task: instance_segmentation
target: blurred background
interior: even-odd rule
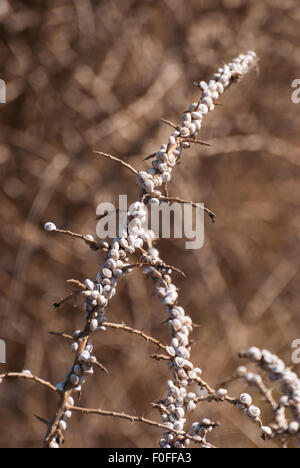
[[[209,148],[196,146],[187,152],[169,187],[170,195],[204,203],[217,214],[217,223],[205,222],[205,246],[200,250],[186,251],[182,239],[158,242],[166,262],[180,266],[189,279],[176,278],[182,304],[199,327],[194,332],[193,360],[203,371],[204,378],[214,385],[231,375],[239,362],[237,353],[251,345],[267,348],[281,356],[291,366],[292,341],[300,337],[299,303],[300,299],[299,253],[300,139],[300,105],[291,103],[292,81],[300,77],[300,6],[297,0],[247,1],[243,0],[126,0],[0,0],[0,76],[7,84],[7,104],[0,104],[0,173],[1,179],[0,270],[0,337],[7,342],[7,365],[0,364],[0,372],[27,369],[55,383],[61,381],[72,361],[69,345],[61,339],[47,335],[50,330],[70,332],[83,326],[82,300],[67,303],[56,311],[52,303],[72,291],[66,279],[95,278],[103,254],[93,252],[81,241],[44,233],[43,224],[51,219],[60,227],[86,234],[95,234],[97,205],[103,201],[117,203],[119,193],[127,193],[131,202],[136,200],[137,188],[132,174],[114,163],[98,159],[91,151],[97,149],[117,155],[140,169],[150,165],[142,160],[165,143],[170,131],[159,119],[163,117],[179,124],[183,110],[199,96],[193,80],[207,79],[221,65],[243,51],[254,49],[260,58],[259,72],[254,70],[239,84],[225,94],[221,104],[206,120],[200,137],[213,145]],[[159,420],[159,416],[150,403],[165,396],[165,382],[169,375],[165,362],[157,362],[149,357],[156,349],[135,336],[109,330],[94,336],[96,354],[109,371],[108,375],[99,372],[85,384],[82,405],[126,412]],[[45,427],[33,415],[50,419],[55,412],[56,398],[46,390],[26,382],[10,381],[0,386],[0,447],[41,447]],[[152,294],[152,284],[147,282],[139,270],[120,283],[117,296],[110,303],[108,319],[141,329],[164,342],[168,341],[165,310]],[[156,447],[161,431],[146,426],[94,416],[76,416],[72,418],[66,437],[66,447]],[[226,405],[202,404],[192,416],[192,421],[208,416],[223,423],[208,439],[220,447],[252,447],[275,446],[261,441],[256,427],[235,409]],[[235,396],[243,386],[233,385],[231,392]],[[253,389],[258,405],[266,407]]]

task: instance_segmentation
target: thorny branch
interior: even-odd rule
[[[167,347],[143,332],[121,324],[108,323],[97,311],[98,301],[102,306],[105,301],[97,289],[97,283],[86,279],[85,285],[77,284],[82,290],[81,294],[94,297],[91,303],[95,303],[86,316],[86,326],[77,336],[54,332],[51,333],[73,341],[72,346],[76,352],[71,372],[62,384],[55,387],[48,383],[45,385],[61,394],[55,415],[49,424],[44,442],[46,447],[59,447],[63,442],[63,432],[66,428],[65,416],[70,409],[81,413],[117,417],[151,425],[163,429],[163,438],[160,442],[161,447],[185,447],[188,441],[200,442],[201,446],[212,447],[206,440],[206,436],[217,424],[206,419],[199,423],[194,423],[191,432],[182,430],[186,410],[192,411],[200,401],[225,401],[240,408],[255,422],[260,426],[265,437],[273,435],[270,428],[262,426],[259,409],[253,405],[250,396],[246,394],[237,399],[229,397],[226,389],[215,390],[200,377],[200,369],[196,369],[189,360],[191,346],[188,337],[193,329],[192,321],[177,304],[177,287],[171,283],[171,271],[183,273],[179,269],[163,264],[157,251],[150,262],[144,260],[153,254],[152,241],[149,239],[134,247],[132,253],[139,251],[145,258],[139,263],[132,265],[126,264],[119,268],[117,278],[121,277],[135,266],[142,266],[147,274],[152,278],[156,287],[155,291],[167,308],[170,315],[169,325],[171,325],[172,345]],[[81,386],[86,379],[82,376],[77,378],[78,371],[92,373],[92,363],[106,370],[94,356],[90,356],[91,342],[90,338],[91,332],[97,330],[97,322],[102,329],[113,328],[136,334],[164,350],[168,354],[152,355],[155,359],[168,361],[172,370],[174,381],[169,381],[169,396],[159,404],[163,418],[163,424],[140,417],[98,409],[81,408],[74,406],[74,401],[71,395],[75,391],[81,392]],[[182,151],[193,143],[209,146],[209,144],[196,138],[197,131],[201,129],[203,116],[217,105],[219,97],[232,83],[238,80],[256,64],[256,54],[250,51],[246,55],[242,54],[234,61],[220,69],[209,84],[202,82],[196,85],[202,90],[202,95],[197,103],[193,103],[184,115],[181,127],[163,120],[175,130],[169,139],[168,145],[163,145],[159,151],[153,154],[152,172],[139,172],[129,164],[114,156],[95,150],[98,155],[116,162],[130,170],[137,178],[137,183],[141,189],[140,207],[151,198],[155,197],[161,202],[169,202],[173,201],[190,204],[195,207],[200,206],[192,202],[188,202],[176,197],[172,198],[168,196],[167,184],[171,179],[172,168],[179,164]],[[106,254],[106,261],[110,267],[103,266],[102,278],[111,278],[116,267],[111,253],[117,249],[116,242],[111,245],[95,242],[92,236],[86,236],[58,229],[53,223],[48,223],[46,229],[82,239],[94,250],[102,249]],[[170,405],[167,401],[174,401],[173,393],[179,392],[194,383],[198,384],[201,390],[205,390],[208,394],[198,398],[191,392],[182,394],[180,406]],[[154,190],[155,186],[164,186],[165,196]],[[61,304],[80,292],[75,291],[57,304]],[[175,318],[177,313],[187,325],[177,325],[180,321]],[[215,214],[206,208],[203,209],[214,220]],[[144,242],[148,243],[148,249],[143,251],[142,246]],[[180,331],[185,327],[187,331],[186,338]],[[138,211],[133,217],[139,219]],[[177,345],[181,341],[187,344]],[[185,403],[185,394],[188,398]]]
[[[165,149],[166,153],[163,161],[170,160],[170,167],[164,162],[160,161],[160,151],[156,155],[153,164],[153,172],[154,176],[158,177],[157,184],[166,186],[166,182],[170,181],[171,177],[172,167],[178,163],[183,148],[188,148],[191,142],[205,143],[195,139],[197,132],[201,127],[201,121],[203,115],[214,108],[213,101],[207,91],[208,85],[199,84],[206,91],[206,96],[202,95],[202,99],[197,103],[192,105],[191,113],[185,113],[183,120],[183,126],[178,128],[170,138],[168,144]],[[73,389],[68,380],[63,386],[62,391],[62,396],[59,402],[56,414],[49,426],[45,440],[46,447],[52,443],[60,445],[62,441],[62,436],[59,426],[64,413],[64,409],[70,400]],[[145,195],[152,193],[155,187],[153,174],[139,172],[129,164],[116,157],[103,152],[97,151],[96,153],[113,161],[115,161],[127,168],[137,176],[137,184],[141,187],[142,200],[145,199]],[[242,65],[236,65],[232,64],[232,68],[228,67],[224,69],[224,74],[221,73],[218,77],[219,82],[213,90],[212,98],[217,100],[219,96],[233,81],[233,77],[242,75]],[[76,346],[78,347],[76,357],[72,369],[74,370],[80,366],[80,359],[84,353],[89,354],[86,350],[89,342],[90,328],[97,327],[96,323],[96,318],[88,318],[84,332],[80,333],[80,337]],[[170,293],[160,292],[164,302],[170,306],[175,303],[178,296],[175,286]],[[159,271],[155,266],[151,265],[149,269],[150,274],[155,275],[155,283],[159,282],[159,277],[167,284],[167,275]],[[241,56],[241,62],[244,66],[244,73],[248,71],[248,63],[255,61],[255,54],[250,52],[245,56]],[[215,215],[210,210],[206,210],[214,220]],[[49,230],[56,230],[56,225],[51,225]],[[109,274],[111,278],[112,273],[106,269],[104,275]],[[179,439],[174,446],[182,446]],[[167,427],[173,429],[173,425],[170,422]],[[177,380],[179,377],[180,368],[178,372],[176,371]],[[171,201],[171,199],[165,197],[165,201]],[[93,285],[89,283],[89,287],[93,290]],[[89,296],[93,292],[85,291]],[[74,379],[76,382],[76,375],[72,373]],[[183,407],[179,412],[184,414]],[[167,435],[173,432],[164,431]],[[164,171],[163,178],[159,174]],[[209,386],[202,384],[210,390]],[[149,242],[149,250],[151,246],[151,242]],[[168,195],[166,189],[164,194]],[[168,443],[164,442],[167,448]],[[192,118],[196,119],[192,123]],[[110,261],[110,265],[114,264]],[[172,151],[174,154],[172,158]],[[169,300],[167,297],[169,293]],[[97,305],[97,298],[95,302]]]

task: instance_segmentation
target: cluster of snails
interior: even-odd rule
[[[201,81],[198,85],[202,92],[199,101],[191,104],[188,111],[184,113],[181,124],[170,136],[167,144],[163,144],[156,153],[150,169],[146,172],[142,171],[137,174],[137,185],[145,192],[151,194],[155,191],[159,193],[158,188],[171,181],[172,172],[179,160],[183,149],[190,147],[191,138],[195,138],[197,134],[201,129],[204,117],[210,112],[214,110],[215,106],[223,92],[229,87],[232,82],[248,72],[257,62],[256,52],[249,51],[245,54],[241,54],[227,65],[220,67],[209,82]],[[153,199],[157,198],[157,195],[152,195]]]
[[[245,393],[242,393],[239,397],[238,402],[237,400],[236,406],[241,408],[244,409],[245,414],[247,415],[256,422],[259,422],[260,420],[261,411],[260,410],[257,406],[253,405],[252,404],[252,398],[249,394]]]
[[[201,128],[204,116],[213,109],[221,94],[229,87],[232,82],[248,72],[256,62],[256,55],[253,51],[239,56],[227,65],[221,67],[208,83],[201,81],[198,85],[202,92],[199,102],[191,104],[189,111],[184,113],[182,123],[170,136],[167,144],[162,145],[155,155],[151,168],[146,172],[142,171],[137,173],[136,181],[141,190],[141,200],[133,204],[128,211],[125,225],[120,227],[119,236],[110,245],[102,241],[101,247],[105,252],[105,262],[101,267],[95,281],[85,279],[85,290],[81,292],[85,299],[85,316],[88,332],[94,332],[100,329],[105,330],[102,324],[105,320],[104,313],[109,301],[116,293],[117,283],[125,274],[130,272],[129,257],[136,252],[140,252],[140,261],[145,264],[144,271],[155,281],[155,292],[168,310],[169,318],[168,324],[172,339],[167,351],[170,358],[169,365],[172,370],[174,381],[168,381],[168,394],[162,406],[166,411],[161,414],[166,429],[160,442],[161,447],[186,447],[190,440],[177,435],[169,429],[182,431],[186,421],[186,412],[196,409],[196,394],[188,391],[188,387],[199,379],[202,371],[193,365],[190,359],[190,350],[189,336],[193,329],[191,318],[185,314],[184,309],[177,305],[178,294],[176,286],[171,281],[171,270],[164,267],[158,251],[153,246],[154,235],[152,231],[146,230],[143,226],[147,213],[145,203],[159,204],[161,193],[158,189],[164,184],[170,182],[173,169],[177,164],[183,150],[190,147],[191,142]],[[92,374],[95,358],[91,356],[92,346],[89,338],[84,350],[79,352],[78,340],[81,334],[75,331],[72,351],[76,353],[75,363],[65,378],[64,382],[58,385],[58,389],[63,395],[66,389],[80,390],[87,374]],[[213,426],[206,419],[195,424],[192,430],[199,435],[208,433]],[[56,430],[64,430],[70,411],[59,423]],[[56,225],[50,222],[45,224],[46,231],[56,231]],[[93,236],[85,236],[85,240],[94,241]],[[218,395],[220,399],[225,395],[221,390]],[[146,242],[147,250],[142,249]]]
[[[193,423],[190,431],[189,430],[190,435],[192,435],[194,440],[201,442],[203,448],[210,448],[210,447],[207,443],[206,438],[209,433],[216,427],[216,423],[212,422],[209,418],[204,418],[199,422],[195,422]]]
[[[186,315],[184,309],[176,304],[177,295],[175,287],[171,282],[169,275],[165,275],[163,278],[157,281],[156,293],[161,298],[162,302],[168,306],[169,321],[168,322],[169,330],[172,338],[170,345],[166,349],[169,356],[169,366],[172,371],[174,381],[168,380],[168,395],[161,404],[164,411],[162,414],[162,419],[166,429],[163,433],[163,437],[160,441],[161,448],[183,448],[189,444],[189,439],[182,440],[182,437],[170,432],[171,429],[182,431],[186,422],[186,413],[195,410],[197,395],[188,389],[202,373],[201,369],[194,366],[190,359],[191,348],[190,344],[189,335],[193,330],[192,321],[190,317]]]
[[[298,434],[298,440],[300,443],[300,380],[297,374],[288,367],[285,364],[279,357],[264,349],[262,350],[256,347],[252,347],[246,352],[240,355],[255,363],[269,374],[269,379],[273,382],[278,382],[281,384],[284,395],[280,398],[278,406],[275,411],[275,423],[272,424],[272,428],[276,431],[284,431],[292,435]],[[291,414],[293,417],[293,421],[288,422],[286,416],[286,410],[289,409]]]
[[[63,394],[66,389],[72,388],[76,392],[80,392],[85,381],[87,376],[94,374],[93,366],[97,361],[96,357],[92,356],[93,346],[89,337],[86,343],[85,348],[79,353],[78,353],[76,361],[73,366],[70,367],[69,372],[65,376],[64,381],[57,384],[56,388],[59,392]],[[81,335],[81,331],[75,331],[73,335],[74,340],[71,346],[72,352],[77,353],[79,349],[78,339]]]

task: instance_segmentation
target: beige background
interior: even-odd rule
[[[193,358],[212,385],[231,375],[238,363],[237,353],[250,345],[264,347],[279,354],[291,365],[291,341],[300,337],[299,304],[300,151],[299,146],[300,107],[291,102],[291,82],[300,76],[300,5],[296,0],[245,1],[241,0],[102,0],[59,0],[32,1],[0,0],[0,78],[6,80],[8,103],[0,107],[0,169],[1,173],[0,276],[0,337],[7,341],[7,364],[0,369],[20,370],[26,368],[56,383],[62,379],[72,360],[68,345],[46,333],[50,330],[71,331],[82,326],[82,301],[54,311],[52,303],[71,291],[64,281],[70,278],[94,277],[103,255],[91,251],[79,241],[46,234],[42,228],[45,221],[54,220],[58,226],[84,233],[95,233],[95,207],[102,201],[116,202],[118,193],[127,193],[133,202],[137,192],[133,175],[114,164],[97,159],[90,150],[97,149],[119,155],[139,169],[145,167],[142,159],[165,142],[169,129],[160,122],[161,116],[179,123],[182,111],[198,96],[193,80],[208,79],[218,66],[244,50],[255,49],[260,58],[260,73],[253,72],[224,96],[222,103],[206,120],[200,137],[214,144],[211,148],[195,147],[187,152],[170,186],[171,195],[205,203],[218,215],[215,225],[206,220],[206,245],[199,251],[185,251],[183,241],[161,241],[159,245],[167,262],[180,266],[188,274],[189,280],[177,278],[182,304],[201,327],[196,330]],[[99,373],[86,384],[82,404],[159,418],[149,403],[164,396],[168,371],[165,363],[148,358],[155,349],[138,338],[111,330],[94,338],[96,353],[111,372],[108,376]],[[40,447],[44,426],[34,418],[34,413],[49,419],[54,414],[56,399],[47,391],[31,384],[13,381],[0,386],[0,447]],[[152,293],[152,285],[137,271],[120,284],[117,297],[110,302],[108,319],[142,329],[164,341],[168,339],[167,326],[160,326],[167,314]],[[155,447],[160,434],[158,430],[136,424],[90,416],[74,416],[66,437],[66,447]],[[206,416],[219,420],[224,425],[213,433],[209,441],[223,447],[246,447],[267,446],[260,439],[255,426],[234,409],[215,404],[200,406],[192,416],[193,421]],[[237,396],[240,386],[232,386],[232,393]],[[257,403],[265,407],[253,390]]]

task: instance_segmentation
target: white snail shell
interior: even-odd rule
[[[192,103],[189,107],[189,109],[191,113],[196,110],[198,106],[198,102],[196,102]]]
[[[183,368],[179,368],[178,372],[177,370],[178,377],[181,381],[185,380],[187,378],[187,374]]]
[[[183,408],[182,407],[178,407],[177,409],[176,407],[175,414],[176,416],[179,420],[184,418],[185,414],[185,412]]]
[[[199,84],[199,88],[203,90],[206,90],[208,88],[208,84],[204,81],[201,81]]]
[[[199,112],[203,115],[206,115],[208,112],[208,106],[205,104],[200,104],[199,108]]]
[[[188,350],[183,346],[179,346],[176,350],[176,352],[177,356],[181,357],[185,359],[189,359],[190,358],[190,354]]]
[[[183,368],[185,365],[185,359],[179,358],[181,357],[176,357],[174,360],[174,364],[179,368]]]
[[[168,143],[169,141],[169,145],[175,145],[176,143],[176,137],[173,135],[172,134],[169,138]]]
[[[253,359],[259,361],[261,360],[262,356],[262,354],[260,350],[256,347],[252,347],[246,352],[246,356],[251,359]]]
[[[116,262],[119,258],[119,251],[116,249],[111,249],[108,253],[108,257],[114,259]]]
[[[58,228],[56,226],[55,224],[51,222],[47,222],[46,224],[45,222],[44,229],[49,232],[54,231]]]
[[[183,407],[184,405],[184,398],[182,396],[178,396],[178,397],[175,402],[176,407]]]
[[[225,397],[228,393],[226,389],[221,388],[219,389],[218,389],[215,395],[216,399],[221,399]]]
[[[65,411],[65,412],[63,416],[63,418],[67,420],[71,418],[72,416],[72,412],[69,410]]]
[[[83,363],[89,360],[90,357],[90,353],[86,350],[84,350],[78,357],[78,361],[81,363]]]
[[[79,346],[77,342],[73,342],[75,343],[72,343],[71,347],[71,351],[74,353],[78,351]]]
[[[70,396],[67,401],[66,403],[66,407],[71,408],[74,406],[74,399]]]
[[[104,267],[102,270],[102,275],[107,278],[110,279],[111,279],[112,275],[112,273],[111,269]]]
[[[203,117],[202,113],[198,111],[194,111],[193,113],[192,111],[192,118],[195,120],[202,120],[203,118]]]
[[[190,132],[188,128],[186,127],[181,127],[180,132],[181,136],[184,137],[188,137],[190,134]]]
[[[196,409],[196,405],[192,400],[188,402],[187,405],[187,410],[190,412],[194,411]]]
[[[84,282],[84,283],[88,290],[89,289],[91,291],[95,290],[94,289],[94,282],[92,280],[88,279],[87,278]]]
[[[67,428],[67,424],[64,420],[60,420],[59,423],[59,429],[63,431],[65,431]]]
[[[166,349],[167,353],[171,356],[174,357],[176,354],[175,349],[171,346],[167,346]]]
[[[195,134],[197,130],[196,125],[193,123],[191,123],[189,128],[191,136],[195,135]]]
[[[238,377],[244,377],[247,373],[247,368],[243,366],[240,366],[236,369],[235,374]]]
[[[246,393],[244,393],[240,395],[239,399],[240,403],[244,405],[249,406],[252,404],[252,399],[250,395]]]
[[[80,365],[79,364],[75,364],[74,369],[73,368],[74,373],[78,376],[81,375],[82,370]]]
[[[59,449],[59,445],[54,439],[50,442],[49,447],[51,449]]]
[[[117,265],[116,266],[116,261],[111,258],[107,260],[105,264],[106,264],[107,268],[111,270],[115,270]]]
[[[193,120],[193,122],[192,122],[195,126],[196,127],[196,131],[200,131],[202,126],[202,121],[201,119],[199,120]]]
[[[248,409],[247,411],[250,417],[254,418],[256,418],[254,419],[259,418],[259,417],[261,413],[260,409],[257,407],[253,405],[251,405]]]
[[[168,172],[163,172],[162,177],[164,183],[167,183],[171,181],[171,174]]]
[[[74,386],[78,385],[79,381],[79,377],[75,374],[71,374],[70,378],[70,382],[74,385],[76,385]]]
[[[216,84],[217,91],[220,95],[221,94],[224,92],[224,85],[223,87],[222,83],[218,82]]]
[[[170,324],[175,332],[178,331],[182,328],[182,324],[180,320],[179,319],[175,319],[170,321]]]

